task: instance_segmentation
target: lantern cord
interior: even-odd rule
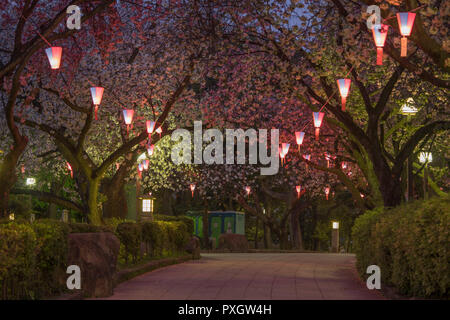
[[[37,26],[34,22],[30,20],[32,24],[35,28],[37,33],[48,45],[49,46],[51,47],[51,45],[49,41],[40,33]],[[24,20],[27,20],[23,15],[22,13],[21,16]]]
[[[407,11],[410,12],[414,12],[427,6],[428,5],[424,4],[414,9]],[[384,23],[386,21],[392,19],[396,17],[396,15],[393,15],[388,17],[384,19],[383,20]]]

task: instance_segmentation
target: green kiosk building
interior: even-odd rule
[[[245,235],[245,214],[241,212],[233,211],[208,211],[208,231],[209,237],[215,239],[216,248],[218,245],[218,240],[220,235],[224,233],[229,233]],[[199,237],[202,237],[203,233],[203,217],[201,213],[196,212],[192,212],[186,214],[194,220],[194,234]]]

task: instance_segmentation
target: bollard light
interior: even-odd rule
[[[333,221],[332,224],[332,228],[335,229],[339,229],[339,222],[335,221]]]

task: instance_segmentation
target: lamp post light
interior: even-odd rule
[[[408,156],[406,164],[406,180],[407,186],[406,201],[410,201],[413,197],[413,184],[412,161],[412,157]],[[411,117],[415,115],[418,111],[419,110],[415,107],[415,103],[413,99],[410,96],[402,106],[400,109],[400,114],[407,116],[407,120],[409,121]]]
[[[424,194],[424,198],[427,199],[428,199],[428,163],[432,161],[432,156],[431,152],[420,152],[419,157],[419,159],[420,163],[424,164],[423,186]]]
[[[339,222],[335,221],[332,221],[332,246],[331,251],[334,253],[338,253],[339,251]]]

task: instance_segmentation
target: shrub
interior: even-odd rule
[[[123,244],[125,251],[125,263],[128,263],[128,259],[131,254],[131,256],[134,264],[138,261],[140,254],[140,250],[142,239],[141,225],[136,223],[129,222],[125,222],[118,225],[116,231],[116,233],[120,240],[121,244]]]
[[[13,223],[5,223],[0,225],[0,287],[3,288],[1,293],[2,299],[14,299],[35,298],[35,293],[33,290],[35,282],[36,266],[36,257],[37,246],[36,235],[33,229],[30,225]]]
[[[2,294],[4,299],[34,299],[59,293],[64,289],[67,252],[67,238],[69,230],[68,226],[62,222],[50,220],[40,220],[33,223],[16,221],[0,224],[0,287],[5,288]]]
[[[46,295],[50,295],[60,293],[66,276],[66,265],[68,249],[68,241],[69,227],[64,223],[56,221],[43,221],[40,220],[32,224],[32,226],[36,234],[37,242],[36,267],[39,271],[37,275],[37,281],[39,282],[40,290]]]
[[[122,223],[117,226],[116,233],[121,241],[123,247],[121,255],[125,263],[128,263],[128,256],[132,255],[134,264],[144,256],[140,252],[144,251],[147,257],[152,258],[159,257],[172,256],[185,251],[185,245],[190,241],[191,234],[187,232],[187,226],[182,220],[173,220],[171,221],[148,221],[140,223]],[[140,249],[145,247],[145,250]]]
[[[187,216],[179,216],[159,215],[154,215],[155,220],[160,221],[170,221],[168,222],[175,221],[179,221],[183,222],[186,226],[189,233],[189,234],[193,234],[194,232],[194,220],[191,218]]]
[[[419,201],[387,210],[379,209],[368,212],[357,219],[353,228],[353,235],[358,271],[362,276],[366,276],[365,269],[368,265],[375,264],[380,267],[383,282],[396,288],[401,294],[424,297],[440,297],[448,298],[450,289],[450,271],[449,264],[450,254],[448,250],[450,226],[450,197],[432,199],[428,201]]]
[[[85,223],[68,223],[69,231],[71,233],[85,233],[106,232],[113,232],[113,228],[108,226],[98,226]]]

